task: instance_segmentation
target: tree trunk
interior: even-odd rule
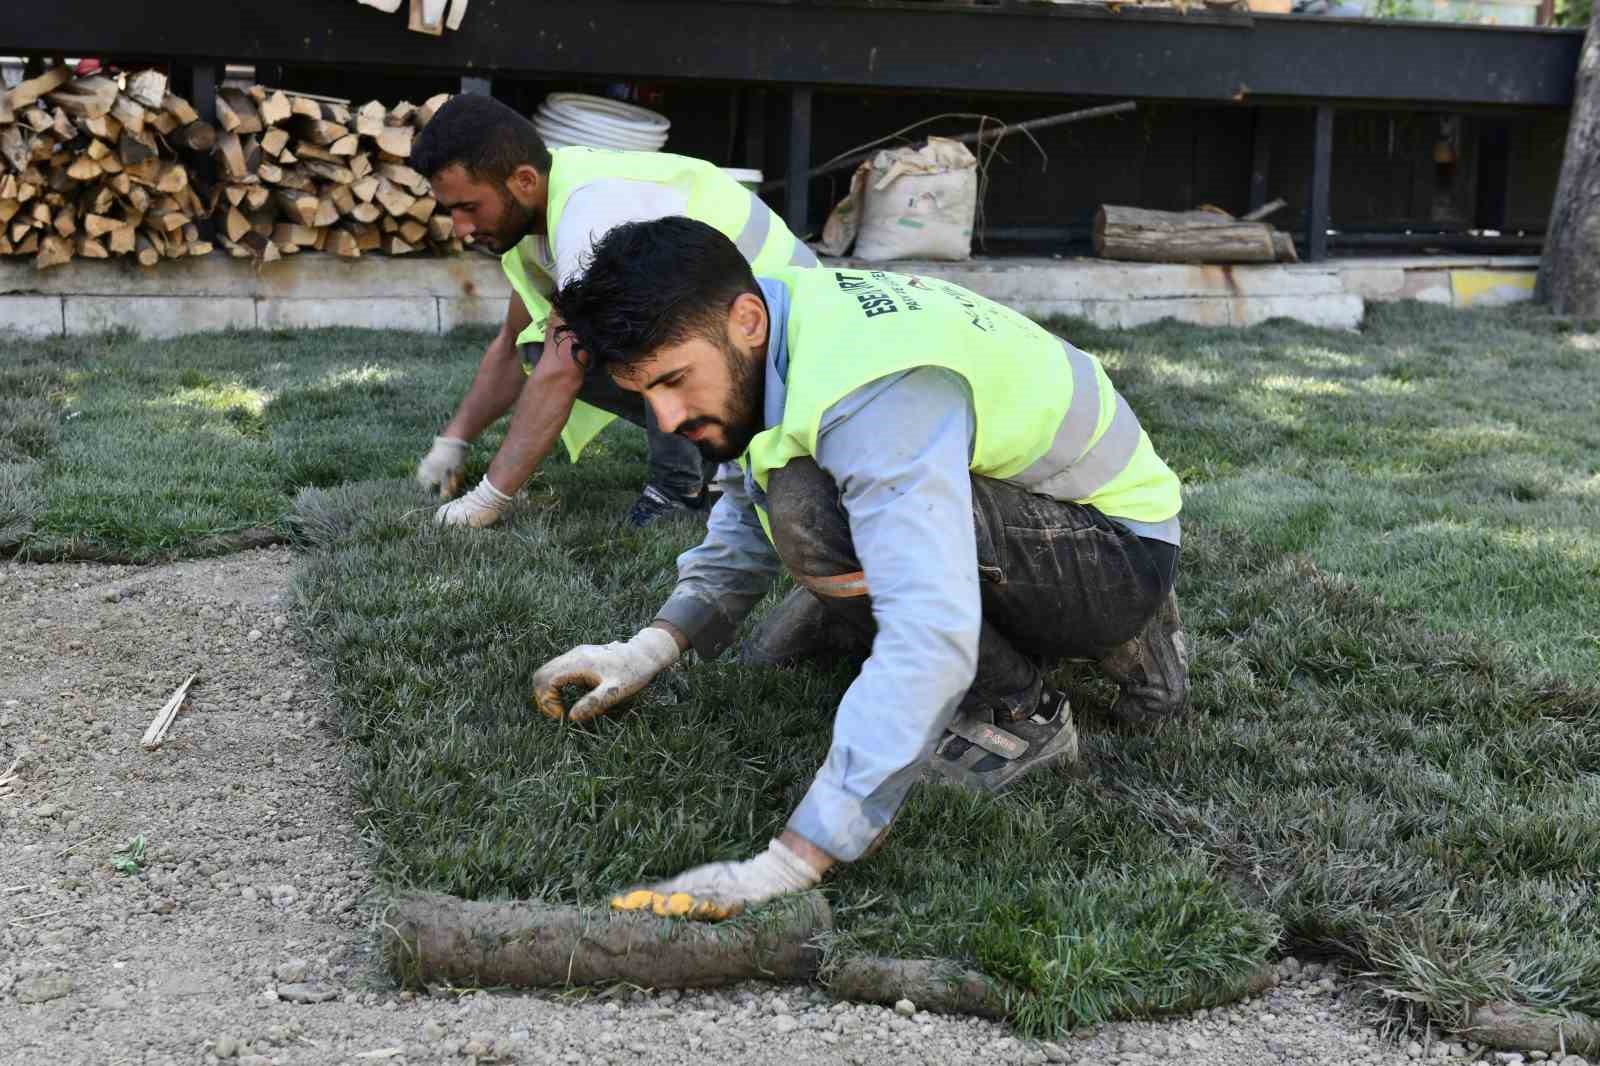
[[[1564,156],[1537,278],[1535,298],[1559,314],[1592,317],[1600,316],[1600,77],[1600,7],[1596,8],[1586,35],[1575,82],[1574,101]]]
[[[1096,213],[1093,238],[1096,254],[1106,259],[1175,263],[1237,263],[1297,261],[1291,240],[1265,222],[1237,220],[1218,213],[1199,211],[1175,213],[1104,204]]]

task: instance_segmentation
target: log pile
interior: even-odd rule
[[[222,89],[217,97],[218,134],[214,151],[220,194],[215,217],[219,244],[234,254],[269,261],[304,250],[317,250],[351,259],[376,250],[394,256],[426,251],[456,253],[463,247],[453,235],[448,214],[440,214],[425,177],[406,165],[415,135],[449,97],[443,93],[418,106],[405,101],[390,109],[375,100],[359,107],[252,85],[247,89]]]
[[[193,185],[184,157],[211,150],[214,131],[185,100],[168,91],[166,75],[150,70],[120,79],[98,76],[73,78],[67,67],[57,67],[0,95],[0,255],[32,256],[41,270],[79,257],[97,259],[130,255],[148,267],[168,258],[207,254],[213,248],[201,230],[211,208]]]
[[[170,92],[165,75],[155,70],[109,76],[73,77],[68,67],[57,67],[0,95],[0,256],[30,256],[41,270],[79,258],[132,257],[143,266],[219,250],[265,262],[308,249],[352,259],[373,251],[393,255],[461,252],[447,214],[440,214],[425,177],[406,165],[414,136],[448,98],[444,93],[423,103],[351,105],[262,87],[224,88],[216,94],[216,125],[204,121],[190,102]]]

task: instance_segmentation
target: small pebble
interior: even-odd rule
[[[894,1004],[894,1011],[899,1015],[906,1018],[911,1018],[918,1012],[915,1003],[909,999],[901,999]]]

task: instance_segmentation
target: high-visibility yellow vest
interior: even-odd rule
[[[1155,451],[1132,410],[1114,387],[1097,359],[1054,336],[1021,314],[948,282],[876,271],[829,268],[768,273],[788,289],[786,395],[781,423],[755,436],[742,462],[764,493],[770,474],[798,456],[814,456],[822,418],[828,409],[861,386],[890,375],[922,366],[942,367],[962,375],[971,391],[976,425],[970,468],[973,473],[1017,484],[1039,494],[1093,506],[1109,515],[1155,525],[1176,517],[1181,507],[1180,481]]]
[[[686,214],[717,229],[733,240],[757,273],[816,264],[815,256],[762,201],[710,162],[671,154],[570,147],[553,150],[547,190],[546,231],[553,243],[567,201],[576,190],[595,181],[620,179],[656,183],[680,190],[687,200]],[[517,338],[518,345],[542,342],[555,284],[536,259],[536,237],[529,237],[501,256],[502,267],[514,291],[522,299],[532,322]],[[615,416],[578,401],[562,432],[562,439],[575,462],[584,448]]]

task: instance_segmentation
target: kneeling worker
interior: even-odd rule
[[[547,320],[550,292],[585,259],[594,241],[617,223],[684,214],[705,221],[733,239],[742,256],[761,270],[816,265],[816,258],[759,199],[709,162],[669,154],[570,148],[548,151],[530,121],[489,96],[467,94],[449,100],[421,132],[409,161],[428,178],[436,201],[451,213],[457,235],[497,254],[514,291],[503,326],[486,351],[468,391],[416,470],[421,485],[448,499],[460,493],[468,443],[515,405],[506,436],[481,482],[466,495],[438,509],[437,522],[475,527],[491,525],[561,437],[573,458],[616,414],[646,428],[648,447],[647,482],[626,518],[634,526],[702,507],[709,470],[690,441],[658,430],[640,397],[619,391],[603,374],[584,378],[567,345],[543,342],[555,334]]]
[[[594,685],[571,709],[573,719],[590,718],[636,692],[690,646],[707,658],[722,651],[781,565],[799,585],[752,639],[751,657],[766,662],[854,646],[870,654],[836,710],[829,755],[782,834],[753,860],[702,866],[662,884],[618,896],[613,906],[713,918],[815,884],[834,862],[858,859],[885,833],[913,782],[926,770],[975,789],[997,791],[1033,769],[1077,757],[1077,736],[1066,696],[1043,686],[1039,663],[1068,657],[1094,659],[1121,685],[1112,716],[1137,723],[1171,718],[1184,706],[1188,674],[1173,591],[1179,539],[1180,485],[1097,360],[1007,308],[946,282],[874,271],[826,269],[780,271],[757,278],[726,236],[688,218],[618,226],[596,245],[591,265],[557,293],[554,305],[591,370],[644,397],[661,428],[689,438],[709,458],[732,461],[703,543],[679,557],[679,582],[651,625],[625,643],[581,646],[545,664],[535,676],[535,697],[545,713],[561,716],[560,685]]]

